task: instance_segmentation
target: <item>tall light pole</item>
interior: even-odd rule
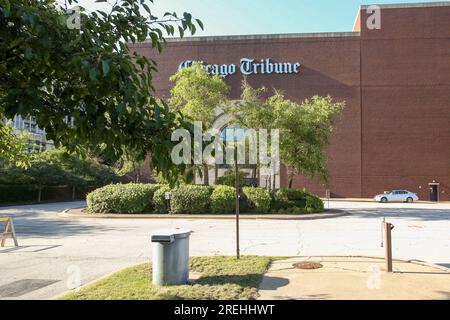
[[[234,136],[234,140],[235,144],[234,146],[236,151],[234,155],[235,173],[235,182],[236,212],[236,258],[240,260],[240,254],[239,235],[239,195],[240,191],[239,180],[238,173],[239,175],[237,156],[238,151],[237,150],[237,138],[235,133]]]

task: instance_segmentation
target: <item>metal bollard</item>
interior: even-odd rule
[[[386,272],[391,272],[393,271],[392,252],[392,241],[391,232],[394,227],[391,223],[387,222],[386,222],[384,218],[383,220],[384,240],[385,248]],[[383,242],[382,245],[383,247]]]

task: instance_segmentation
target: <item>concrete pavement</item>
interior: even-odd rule
[[[172,227],[185,227],[194,231],[191,238],[191,255],[233,255],[235,248],[235,224],[233,220],[204,220],[187,218],[183,220],[105,219],[75,219],[58,217],[57,213],[64,209],[84,206],[82,202],[61,203],[0,208],[0,215],[15,214],[14,220],[20,247],[15,249],[9,240],[6,248],[0,248],[0,268],[2,272],[0,279],[0,299],[10,299],[12,288],[16,287],[19,295],[13,298],[26,299],[48,299],[80,284],[84,284],[129,265],[146,261],[151,257],[150,233],[156,229]],[[393,232],[393,258],[417,259],[450,266],[450,204],[383,204],[358,202],[330,201],[330,207],[349,211],[349,216],[320,220],[291,221],[275,220],[241,220],[241,254],[250,254],[284,256],[337,255],[359,255],[380,256],[384,254],[381,245],[381,220],[384,215],[396,226]],[[18,290],[21,286],[29,287],[33,291],[25,292]]]
[[[416,300],[429,299],[450,299],[450,269],[438,268],[434,266],[402,261],[393,261],[393,273],[386,273],[383,259],[364,257],[302,257],[276,261],[272,265],[269,270],[264,276],[259,288],[260,299],[269,300],[292,299],[306,299],[357,300],[392,299],[397,300],[412,299]],[[321,264],[321,268],[309,270],[295,268],[294,263],[315,261]]]

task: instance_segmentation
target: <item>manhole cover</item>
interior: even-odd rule
[[[317,262],[301,262],[293,264],[293,267],[299,269],[315,269],[322,268],[323,266],[323,265]]]

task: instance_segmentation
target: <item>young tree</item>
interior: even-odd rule
[[[292,187],[293,176],[296,174],[302,174],[306,176],[313,177],[317,176],[321,181],[328,185],[329,181],[329,174],[327,166],[327,156],[325,150],[326,146],[330,144],[331,135],[336,123],[337,117],[345,105],[343,102],[334,102],[330,96],[322,97],[314,96],[310,99],[306,99],[301,104],[286,99],[282,94],[278,93],[267,100],[277,115],[273,124],[274,128],[280,128],[280,157],[282,162],[288,167],[289,173],[289,188]]]
[[[169,79],[176,83],[171,90],[171,96],[168,102],[173,109],[180,112],[188,118],[194,121],[201,121],[204,130],[210,130],[216,117],[218,108],[222,106],[227,100],[227,94],[229,91],[229,87],[219,75],[210,76],[204,68],[199,62],[194,62],[190,67],[181,69]],[[209,184],[208,169],[206,162],[203,166],[203,178],[205,186]]]
[[[324,149],[330,142],[330,138],[338,116],[345,105],[345,102],[333,102],[332,98],[315,96],[300,103],[288,99],[280,92],[275,92],[275,94],[264,100],[261,93],[266,92],[264,88],[254,89],[244,80],[242,88],[241,100],[228,105],[227,111],[231,116],[232,122],[236,123],[243,127],[257,130],[261,128],[279,130],[280,146],[280,161],[287,166],[289,171],[289,187],[291,187],[294,174],[301,174],[311,177],[317,176],[323,182],[328,183],[327,157]]]
[[[210,76],[204,68],[199,62],[194,62],[191,67],[181,69],[169,79],[175,84],[171,90],[171,96],[168,101],[170,105],[174,110],[179,111],[184,115],[195,121],[201,121],[206,129],[211,128],[215,119],[218,108],[227,101],[227,94],[230,88],[219,75]]]
[[[269,105],[263,102],[262,95],[268,90],[264,87],[258,88],[251,87],[245,79],[242,83],[242,90],[240,100],[229,102],[224,108],[226,112],[230,117],[230,126],[237,125],[238,127],[255,129],[256,131],[259,129],[266,129],[271,128],[273,120],[273,111]],[[258,172],[259,174],[260,163],[258,163],[254,165],[250,165],[252,172],[252,178],[254,182],[259,180]],[[247,156],[249,147],[247,141],[245,141],[246,154]]]
[[[5,162],[14,163],[16,166],[24,168],[30,165],[28,154],[26,152],[26,144],[27,134],[15,135],[11,127],[10,127],[2,121],[3,118],[0,112],[0,164]]]
[[[119,159],[125,148],[144,159],[148,152],[152,153],[152,166],[170,176],[170,169],[177,170],[170,160],[170,151],[173,145],[170,140],[170,131],[179,125],[176,117],[163,105],[156,103],[151,74],[157,70],[155,62],[130,50],[127,43],[135,43],[150,39],[154,49],[161,50],[165,41],[164,34],[174,35],[176,31],[182,36],[187,31],[194,34],[197,26],[202,27],[202,23],[185,12],[180,18],[174,13],[166,13],[161,19],[152,15],[148,5],[152,0],[117,0],[106,13],[99,10],[91,12],[79,6],[80,12],[78,26],[76,12],[68,12],[69,6],[77,4],[77,0],[56,1],[52,0],[24,0],[18,1],[0,0],[0,110],[10,119],[17,114],[36,117],[39,127],[45,129],[48,137],[58,146],[63,145],[70,151],[83,152],[87,149],[114,159]]]

